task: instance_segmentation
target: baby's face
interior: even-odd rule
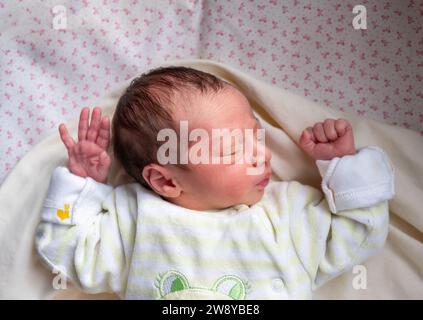
[[[212,97],[200,96],[193,99],[191,107],[174,115],[174,119],[178,125],[182,121],[188,121],[189,132],[200,128],[205,130],[210,138],[209,145],[210,162],[206,163],[193,164],[189,162],[184,170],[173,165],[172,171],[181,189],[180,196],[169,200],[174,203],[195,210],[213,210],[226,208],[238,204],[252,205],[261,199],[271,173],[270,162],[271,156],[270,152],[261,141],[258,129],[261,129],[260,124],[255,117],[248,101],[244,95],[233,87],[229,86]],[[230,133],[235,129],[241,129],[243,141],[239,143],[232,139],[229,150],[223,147],[223,140],[220,136],[221,145],[220,150],[215,150],[212,129],[229,129]],[[212,155],[219,161],[218,165],[211,162]],[[200,140],[189,143],[190,149]],[[247,140],[253,149],[246,150]],[[223,163],[224,159],[231,159],[229,164]],[[250,134],[245,133],[250,130]],[[236,156],[239,161],[235,161]]]

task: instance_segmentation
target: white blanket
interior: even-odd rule
[[[394,164],[397,196],[390,202],[391,221],[389,237],[384,250],[365,264],[367,272],[367,288],[363,290],[353,289],[354,272],[347,273],[330,282],[316,292],[316,298],[339,298],[356,299],[383,298],[423,298],[423,215],[422,211],[423,199],[423,139],[416,132],[333,110],[314,103],[274,86],[269,85],[227,65],[205,60],[185,60],[165,63],[189,66],[209,72],[224,78],[236,85],[244,92],[255,110],[261,117],[266,129],[266,142],[273,154],[271,165],[276,179],[295,180],[318,187],[320,183],[319,173],[313,161],[302,152],[297,143],[302,130],[306,127],[330,117],[346,117],[353,125],[357,148],[367,145],[377,145],[384,149]],[[0,298],[27,298],[32,299],[55,298],[115,298],[110,295],[90,296],[79,292],[68,283],[68,290],[55,290],[52,285],[53,278],[57,275],[46,269],[35,254],[33,244],[35,228],[39,220],[40,209],[47,189],[52,171],[57,166],[66,164],[67,154],[58,134],[54,133],[40,143],[21,160],[0,187]],[[117,100],[129,80],[97,104],[111,117]],[[121,168],[114,164],[109,182],[115,185],[130,181]],[[77,122],[76,118],[69,126],[70,133],[76,136]]]

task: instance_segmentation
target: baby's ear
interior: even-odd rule
[[[181,193],[181,189],[169,168],[156,164],[152,163],[144,167],[142,174],[144,179],[155,192],[160,195],[166,197],[170,198],[174,198],[178,197]]]

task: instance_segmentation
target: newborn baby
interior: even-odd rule
[[[77,144],[69,135],[63,123],[58,129],[69,154],[68,167],[57,167],[53,173],[36,238],[37,252],[49,267],[58,270],[83,290],[91,293],[114,292],[127,299],[310,299],[313,291],[325,282],[367,259],[383,246],[388,232],[388,200],[394,196],[394,171],[386,154],[378,147],[355,148],[353,130],[349,122],[343,119],[328,119],[304,130],[299,141],[300,148],[315,160],[322,178],[322,191],[295,181],[271,181],[271,153],[260,138],[264,130],[245,96],[234,86],[210,74],[186,67],[167,67],[153,70],[133,80],[118,102],[112,124],[113,155],[136,182],[116,187],[107,184],[111,161],[108,154],[110,125],[108,117],[102,117],[100,108],[94,108],[91,118],[88,107],[81,110]],[[164,130],[173,130],[181,139],[181,128],[188,123],[190,133],[205,133],[211,138],[201,152],[203,161],[164,163],[157,157],[167,142],[161,138]],[[190,140],[185,149],[179,141],[166,151],[179,156],[194,155],[193,149],[201,136]],[[246,148],[236,138],[214,147],[223,138],[212,134],[215,129],[241,132]]]

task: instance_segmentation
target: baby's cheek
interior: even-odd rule
[[[251,181],[250,177],[245,174],[245,170],[240,169],[236,170],[232,169],[225,173],[224,177],[225,181],[225,186],[224,187],[227,193],[228,192],[234,196],[242,196],[250,186],[251,185]]]

